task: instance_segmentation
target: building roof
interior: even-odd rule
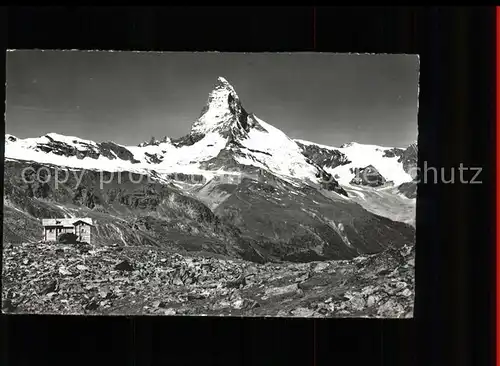
[[[90,218],[90,222],[87,220],[79,219],[73,223],[74,226],[75,224],[75,226],[80,223],[83,223],[90,226],[95,226],[92,223],[91,219]]]
[[[94,224],[93,223],[91,218],[53,218],[49,219],[42,219],[42,224],[44,227],[47,226],[54,226],[69,227],[73,227],[76,222],[82,221],[90,225]]]

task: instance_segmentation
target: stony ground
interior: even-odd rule
[[[276,263],[258,264],[205,254],[181,254],[160,250],[156,248],[67,246],[56,244],[32,244],[6,245],[3,255],[2,312],[7,313],[46,313],[100,315],[203,315],[311,317],[412,317],[414,294],[414,246],[388,250],[376,255],[357,258],[351,261],[333,261],[302,263]]]

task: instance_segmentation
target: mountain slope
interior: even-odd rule
[[[370,212],[389,218],[393,220],[415,225],[415,212],[418,178],[417,169],[418,149],[417,144],[412,144],[407,148],[392,148],[354,143],[345,144],[338,148],[301,140],[295,140],[302,150],[303,154],[316,162],[328,172],[336,177],[351,200],[357,202]]]
[[[4,248],[2,287],[3,311],[9,313],[113,315],[199,315],[299,317],[336,317],[411,318],[413,314],[414,272],[415,247],[404,247],[397,250],[388,250],[376,255],[360,257],[350,261],[329,261],[305,263],[275,263],[257,264],[216,255],[181,254],[151,247],[125,248],[114,246],[89,249],[82,264],[82,250],[77,246],[25,243]],[[124,262],[130,265],[130,271],[115,271],[116,265]],[[55,292],[50,292],[56,282]]]
[[[375,253],[391,246],[412,245],[414,232],[413,228],[403,223],[395,222],[367,211],[361,206],[348,199],[325,190],[319,190],[306,187],[297,187],[278,179],[263,181],[244,179],[223,202],[216,207],[215,213],[226,219],[242,230],[242,234],[247,235],[264,243],[264,249],[270,255],[290,261],[320,260],[331,258],[351,258],[360,254]]]
[[[140,185],[137,175],[132,182],[127,174],[121,174],[121,178],[106,171],[106,184],[99,184],[100,174],[93,171],[70,171],[65,182],[57,182],[46,178],[56,175],[56,167],[8,161],[5,165],[4,206],[9,208],[6,216],[13,218],[4,221],[4,225],[8,225],[9,230],[3,232],[6,242],[18,242],[25,237],[42,239],[40,218],[85,216],[94,218],[96,228],[94,238],[95,244],[150,245],[200,251],[204,250],[219,253],[245,256],[243,244],[239,239],[239,230],[223,222],[207,207],[199,201],[186,195],[174,186],[157,182],[148,183],[146,177]],[[27,166],[35,169],[46,183],[41,183],[36,180],[32,169],[26,170]],[[21,225],[11,226],[16,219],[21,220],[20,224],[31,223],[22,230]],[[19,236],[20,231],[25,236]],[[25,179],[20,175],[25,174]]]

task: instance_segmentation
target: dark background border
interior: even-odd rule
[[[1,8],[0,19],[0,38],[3,48],[204,51],[310,51],[333,52],[409,53],[420,54],[419,145],[420,164],[450,169],[459,165],[483,167],[480,185],[419,185],[417,209],[416,307],[414,320],[310,320],[146,317],[128,318],[21,316],[1,316],[1,364],[10,365],[46,364],[167,365],[365,365],[485,365],[493,363],[494,295],[494,219],[495,67],[495,7],[391,8],[268,7],[110,8],[69,7],[41,8]],[[4,56],[0,73],[5,77]]]

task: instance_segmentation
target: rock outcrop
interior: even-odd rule
[[[350,184],[367,186],[376,187],[386,184],[386,179],[382,176],[376,168],[371,165],[368,166],[363,168],[355,168],[353,172],[356,176],[351,180]]]

